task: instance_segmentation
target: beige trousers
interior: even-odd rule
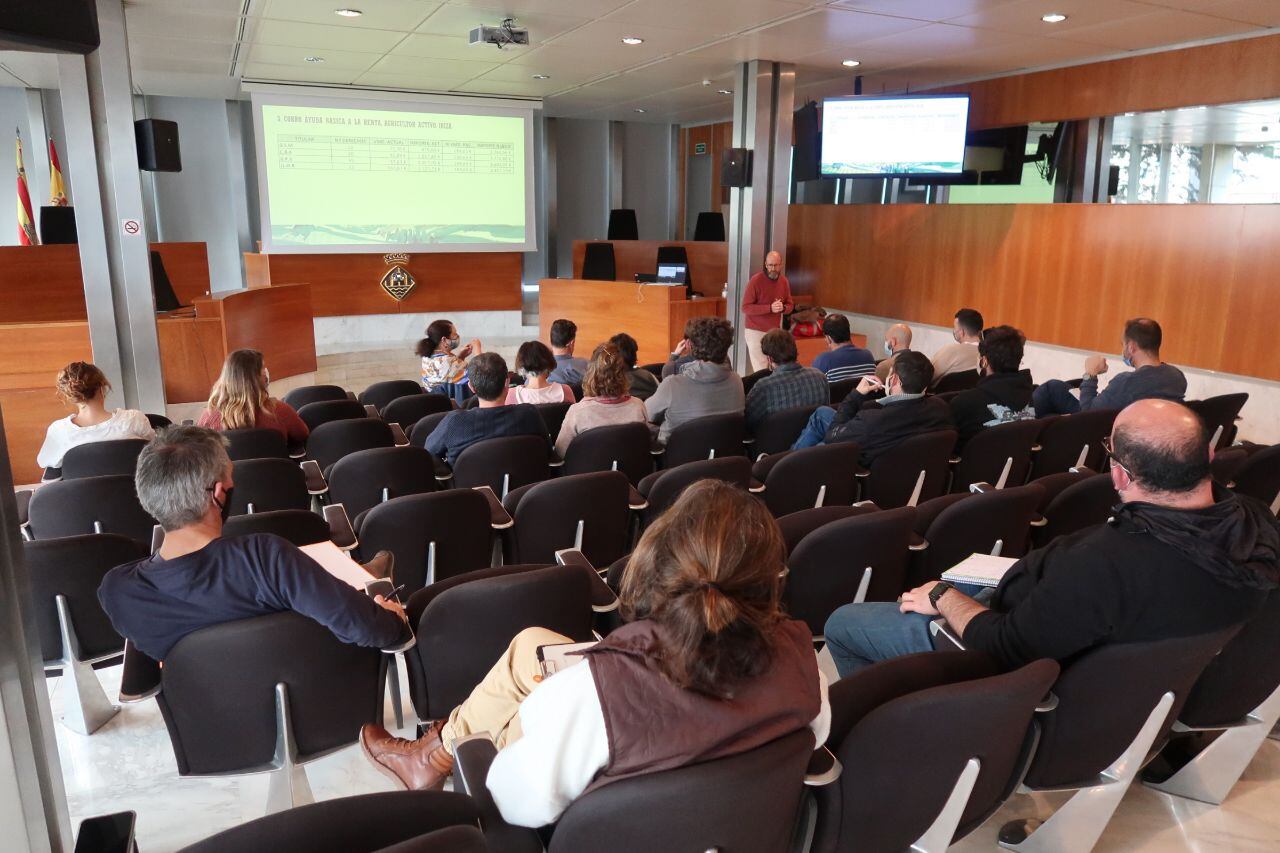
[[[536,652],[538,646],[570,642],[574,640],[550,630],[536,627],[523,630],[513,638],[507,649],[463,703],[453,710],[441,732],[442,743],[449,752],[455,739],[482,732],[490,734],[499,750],[520,738],[521,734],[518,710],[521,703],[543,679]]]
[[[750,372],[754,372],[765,368],[765,359],[761,348],[761,344],[766,332],[746,327],[744,334],[750,365],[749,363]]]

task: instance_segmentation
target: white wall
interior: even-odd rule
[[[610,202],[610,184],[611,166],[609,121],[556,118],[555,122],[557,171],[556,180],[556,242],[557,272],[560,277],[569,277],[572,273],[572,243],[576,240],[603,240],[606,236]]]
[[[623,124],[622,207],[635,209],[637,217],[639,240],[672,240],[675,234],[674,176],[675,153],[674,130],[671,125],[628,122]]]

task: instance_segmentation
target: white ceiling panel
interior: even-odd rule
[[[466,62],[391,55],[383,57],[367,69],[370,73],[400,75],[421,75],[435,79],[449,78],[457,82],[463,82],[479,76],[497,67],[496,64],[476,61]]]
[[[368,69],[382,58],[381,54],[326,49],[313,51],[305,48],[256,44],[250,49],[248,58],[250,62],[267,63],[284,67],[296,67],[300,73],[323,72],[338,70],[351,70],[362,71]],[[324,60],[323,62],[306,62],[307,56],[315,56]]]
[[[1072,38],[1124,50],[1135,50],[1214,37],[1243,33],[1251,29],[1251,24],[1176,10],[1157,10],[1150,14],[1128,18],[1116,22],[1080,28],[1071,33]]]
[[[140,59],[171,59],[176,60],[189,59],[195,62],[221,61],[224,74],[228,69],[235,45],[230,42],[215,42],[186,39],[163,38],[138,36],[130,39],[129,45],[132,65],[136,68]]]
[[[625,5],[633,0],[507,0],[496,4],[505,12],[518,15],[535,13],[576,16],[590,19],[600,17]],[[491,9],[495,7],[495,0],[448,0],[448,5]]]
[[[505,63],[529,52],[529,48],[510,47],[500,50],[490,45],[470,45],[466,37],[449,36],[415,33],[408,36],[387,55],[466,61],[470,62]]]
[[[465,38],[472,29],[482,25],[497,26],[507,17],[514,17],[518,26],[529,30],[531,45],[536,46],[587,23],[592,19],[588,16],[580,16],[537,13],[516,14],[507,10],[465,6],[443,6],[427,18],[416,28],[416,32],[452,36]]]
[[[1149,5],[1131,0],[1014,0],[975,13],[950,20],[951,24],[1043,37],[1073,37],[1073,32],[1083,28],[1126,19],[1156,11]],[[1064,14],[1068,19],[1057,23],[1043,22],[1042,16],[1050,12]]]
[[[130,38],[141,35],[151,35],[163,38],[184,37],[203,40],[229,42],[237,38],[241,19],[238,3],[231,12],[211,4],[209,8],[181,8],[167,5],[126,6],[126,25]]]
[[[58,88],[57,60],[54,54],[10,51],[0,51],[0,69],[8,73],[0,74],[0,85],[46,88]]]
[[[392,49],[405,37],[403,33],[393,31],[302,23],[264,18],[258,22],[254,40],[256,44],[301,47],[314,51],[335,50],[382,53]]]
[[[480,77],[452,87],[454,91],[481,94],[493,94],[543,98],[553,93],[555,90],[550,81],[525,80],[517,82],[492,80],[484,77]]]
[[[911,19],[889,17],[833,8],[814,10],[795,19],[756,31],[767,41],[777,41],[801,48],[817,51],[844,45],[852,46],[883,37],[922,31],[930,26],[923,22]]]
[[[313,66],[299,69],[296,65],[256,61],[249,61],[245,66],[244,77],[249,79],[285,82],[298,82],[324,84],[349,84],[360,74],[358,70],[344,68]]]
[[[741,32],[775,20],[793,16],[809,8],[807,4],[774,0],[680,0],[636,0],[605,17],[606,21],[630,24],[642,24],[661,22],[663,26],[700,33],[702,40],[717,36]]]
[[[411,31],[429,15],[439,7],[440,3],[427,0],[330,0],[324,3],[313,0],[263,0],[254,12],[264,17],[321,24],[333,24],[337,22],[348,28],[370,28],[404,32]],[[337,8],[351,8],[361,10],[363,15],[353,18],[342,17],[335,14]]]
[[[920,28],[881,37],[867,41],[862,45],[868,49],[897,55],[908,61],[1007,44],[1020,40],[1023,36],[1011,33],[945,24],[928,24]]]
[[[842,8],[934,22],[944,21],[977,12],[1009,2],[1009,0],[838,0],[830,5]]]
[[[1215,16],[1266,27],[1280,27],[1280,3],[1275,0],[1227,0],[1223,2],[1217,0],[1201,9],[1192,10]]]

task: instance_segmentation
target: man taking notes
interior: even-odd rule
[[[783,314],[792,311],[793,305],[788,279],[782,274],[782,258],[779,252],[771,251],[766,254],[763,272],[757,273],[748,281],[743,298],[742,308],[745,316],[744,334],[747,346],[751,371],[763,370],[767,366],[760,346],[766,332],[781,327]]]

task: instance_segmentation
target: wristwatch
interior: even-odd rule
[[[943,581],[935,584],[928,594],[930,605],[937,610],[939,599],[948,591],[954,589],[952,585]]]

